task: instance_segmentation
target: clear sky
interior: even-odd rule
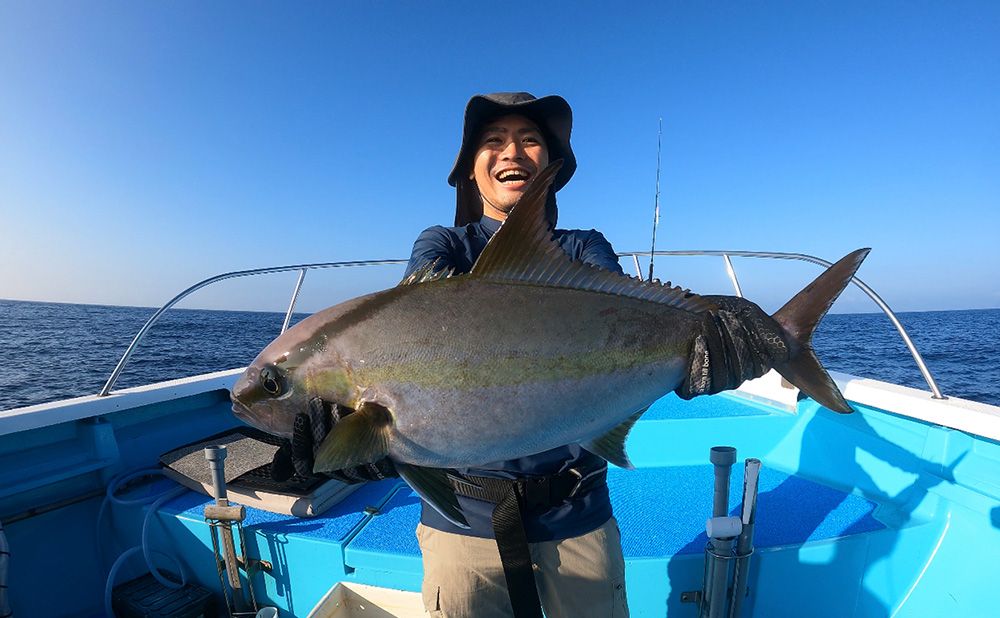
[[[425,226],[452,223],[455,193],[445,182],[458,148],[463,107],[473,93],[506,90],[563,95],[575,110],[573,143],[580,165],[572,182],[560,193],[560,227],[599,228],[619,251],[649,249],[659,117],[663,118],[660,249],[737,249],[805,252],[832,260],[860,246],[874,248],[859,275],[897,310],[999,307],[1000,291],[1000,2],[750,2],[555,3],[329,2],[43,2],[6,0],[0,11],[0,298],[158,306],[187,286],[222,271],[307,262],[408,257],[412,241]],[[804,265],[736,260],[746,295],[773,309],[819,271]],[[187,306],[256,309],[284,308],[294,275],[206,288]],[[309,275],[301,307],[312,311],[361,290],[393,285],[400,269]],[[700,292],[727,292],[718,261],[657,260],[657,274]],[[861,295],[846,295],[834,311],[875,311]]]

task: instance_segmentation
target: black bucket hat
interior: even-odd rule
[[[482,216],[482,204],[475,181],[468,178],[468,171],[475,153],[477,140],[484,124],[498,117],[513,114],[521,115],[535,122],[543,134],[551,161],[563,159],[563,166],[554,179],[546,210],[548,220],[554,227],[557,213],[554,193],[563,187],[571,178],[577,165],[570,143],[572,124],[572,111],[568,103],[560,96],[552,95],[538,98],[527,92],[507,92],[473,96],[466,105],[462,142],[455,164],[448,178],[449,185],[456,187],[457,199],[455,226],[461,226],[478,221]]]

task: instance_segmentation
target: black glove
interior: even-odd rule
[[[676,391],[679,396],[685,399],[704,394],[714,394],[740,385],[743,381],[759,377],[768,371],[775,363],[787,360],[789,353],[782,328],[755,304],[742,298],[723,296],[704,296],[717,306],[703,314],[702,331],[693,342],[688,361],[689,365],[687,375]]]
[[[307,412],[297,414],[294,419],[292,440],[284,443],[275,454],[271,466],[271,478],[281,483],[297,473],[306,478],[325,476],[350,484],[383,479],[398,476],[394,466],[387,457],[375,462],[341,470],[315,474],[313,470],[315,454],[326,436],[340,419],[353,411],[349,408],[341,407],[336,404],[327,404],[318,398],[310,400]]]

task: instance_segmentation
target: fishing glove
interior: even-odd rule
[[[318,398],[310,400],[307,412],[297,414],[294,419],[292,439],[284,443],[275,454],[271,466],[271,477],[281,483],[297,473],[305,478],[325,476],[339,480],[345,483],[352,484],[398,476],[393,463],[387,458],[371,463],[346,469],[315,474],[313,470],[316,452],[326,436],[340,419],[354,410],[334,404],[327,404]]]
[[[704,296],[717,306],[704,314],[701,333],[696,337],[689,354],[687,375],[676,391],[681,398],[688,399],[704,394],[713,394],[739,386],[743,381],[761,376],[777,363],[787,360],[789,353],[782,328],[756,304],[738,297],[726,296]]]

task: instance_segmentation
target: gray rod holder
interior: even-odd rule
[[[759,476],[761,465],[760,459],[745,459],[741,517],[729,517],[729,488],[732,467],[736,460],[736,448],[718,445],[710,450],[710,458],[714,471],[713,516],[706,521],[706,533],[709,538],[705,550],[704,580],[702,590],[681,593],[681,602],[698,604],[698,617],[703,618],[739,618],[744,600],[748,592],[750,557],[753,552],[753,538],[755,523]]]
[[[732,466],[736,460],[737,455],[735,447],[723,446],[711,447],[710,460],[714,467],[715,480],[712,517],[724,517],[728,515],[729,486]]]
[[[223,506],[228,505],[224,462],[227,456],[227,450],[225,446],[219,445],[215,445],[204,448],[204,454],[210,465],[212,476],[213,496],[216,500],[218,505]]]

